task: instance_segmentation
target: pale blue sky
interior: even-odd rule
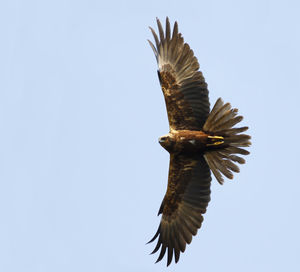
[[[194,51],[209,86],[211,105],[220,96],[240,110],[253,138],[250,156],[235,179],[221,186],[213,179],[211,200],[203,226],[176,266],[172,264],[168,271],[263,271],[300,271],[299,207],[300,203],[299,155],[300,25],[300,1],[116,1],[13,1],[0,1],[0,271],[10,272],[61,271],[165,271],[166,260],[154,265],[157,256],[148,256],[154,245],[145,245],[157,229],[160,220],[156,215],[166,189],[169,157],[157,142],[158,137],[169,132],[164,102],[157,78],[155,57],[146,40],[152,38],[148,26],[155,26],[156,16],[164,20],[168,15],[171,22],[178,21],[179,29]]]

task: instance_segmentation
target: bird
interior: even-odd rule
[[[238,108],[232,108],[231,103],[225,103],[219,97],[211,110],[209,101],[207,84],[199,67],[198,61],[188,43],[184,42],[182,35],[178,30],[178,23],[175,21],[172,31],[169,20],[167,16],[165,32],[160,21],[157,17],[158,36],[153,28],[149,27],[154,37],[155,44],[148,40],[156,58],[158,66],[158,77],[165,101],[169,125],[169,133],[159,138],[159,143],[170,155],[169,169],[167,189],[158,212],[161,217],[159,226],[154,236],[148,243],[158,240],[152,254],[160,251],[156,263],[160,261],[167,255],[167,267],[171,264],[173,256],[176,264],[179,260],[180,254],[184,252],[187,244],[191,243],[192,237],[196,235],[203,222],[203,217],[210,201],[212,173],[220,184],[224,184],[224,178],[233,179],[233,172],[240,172],[237,163],[244,164],[246,160],[240,155],[248,155],[249,151],[244,148],[251,145],[250,136],[242,132],[248,131],[248,126],[236,127],[236,125],[242,121],[243,117],[238,114]]]

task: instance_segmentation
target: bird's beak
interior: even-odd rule
[[[159,138],[159,142],[160,144],[165,142],[167,140],[165,139]]]

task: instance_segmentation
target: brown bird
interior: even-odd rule
[[[161,261],[167,251],[167,266],[171,263],[173,255],[177,264],[181,252],[185,252],[186,244],[189,244],[201,226],[206,209],[210,200],[211,170],[220,185],[224,183],[223,175],[231,180],[234,172],[239,172],[239,168],[236,163],[244,164],[245,160],[238,155],[249,155],[248,151],[242,148],[250,146],[250,136],[242,133],[249,127],[235,127],[244,117],[237,115],[238,111],[228,103],[224,103],[220,97],[210,112],[207,85],[203,76],[199,69],[199,64],[193,52],[178,31],[178,25],[175,21],[172,35],[169,21],[166,17],[166,28],[164,33],[161,23],[157,18],[159,37],[150,26],[155,41],[155,45],[148,40],[154,52],[158,65],[158,76],[165,100],[169,123],[169,133],[159,138],[159,142],[170,154],[169,176],[167,190],[157,215],[162,214],[161,222],[156,233],[149,243],[158,238],[157,244],[152,254],[160,249],[160,253],[156,262]]]

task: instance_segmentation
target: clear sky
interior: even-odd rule
[[[166,189],[169,159],[167,153],[157,142],[158,137],[168,132],[167,117],[163,98],[158,82],[154,55],[146,40],[152,38],[148,26],[155,26],[155,18],[169,16],[171,22],[178,21],[180,31],[195,52],[209,87],[211,105],[219,96],[237,106],[244,117],[243,125],[249,125],[253,143],[246,165],[241,166],[241,173],[221,186],[213,179],[211,201],[202,227],[177,264],[169,266],[168,271],[264,271],[300,271],[300,218],[299,140],[300,40],[300,1],[128,1],[74,1],[68,0],[30,1],[0,1],[0,271],[45,272],[76,271],[165,271],[166,260],[154,265],[157,256],[148,256],[154,245],[144,245],[155,233],[160,220],[156,215]]]

